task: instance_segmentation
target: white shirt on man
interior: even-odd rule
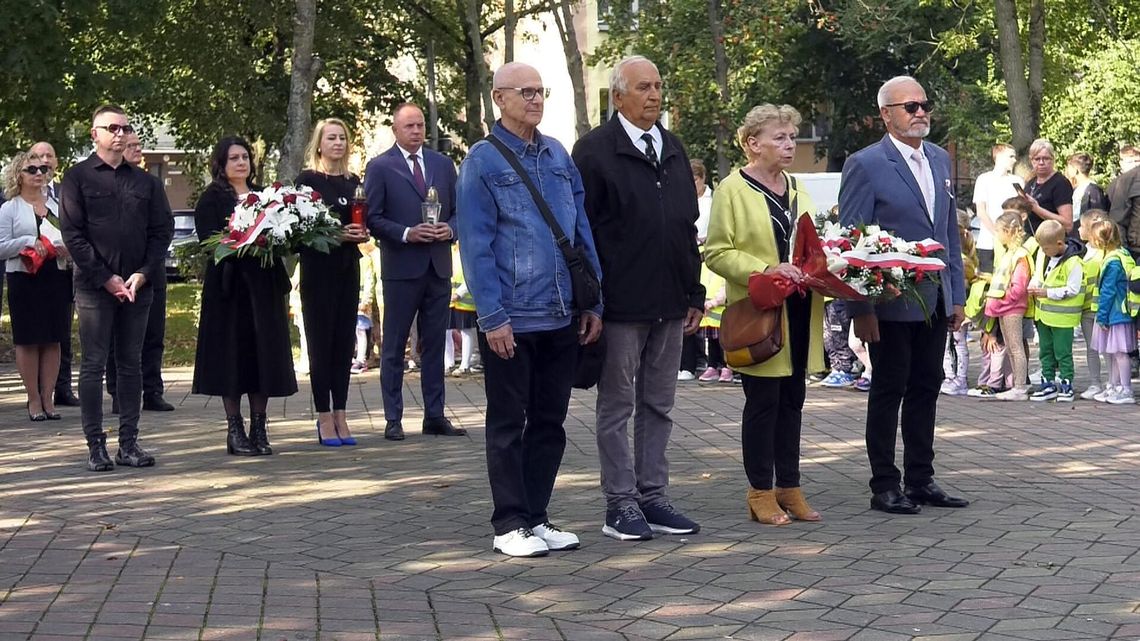
[[[704,193],[698,197],[697,201],[699,214],[696,224],[697,237],[699,242],[703,243],[707,236],[709,223],[711,218],[712,196],[713,189],[706,184]]]
[[[917,149],[890,135],[890,140],[896,147],[905,160],[921,190],[926,206],[926,213],[932,222],[935,196],[935,189],[932,172],[929,161],[921,144]],[[914,158],[916,152],[922,157],[921,162]]]
[[[974,185],[973,204],[985,203],[988,216],[994,222],[1003,210],[1002,205],[1004,201],[1017,195],[1014,185],[1023,185],[1022,179],[1014,173],[998,174],[995,169],[979,174]],[[990,250],[994,249],[994,239],[992,233],[979,223],[980,227],[976,248]]]
[[[635,147],[644,154],[647,149],[647,142],[641,137],[647,133],[652,137],[655,151],[659,159],[662,157],[663,141],[660,129],[655,125],[648,130],[642,130],[627,119],[619,112],[617,112],[618,118],[628,136]]]

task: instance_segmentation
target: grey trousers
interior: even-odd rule
[[[655,504],[667,501],[668,465],[666,450],[672,427],[670,413],[674,404],[677,373],[681,355],[683,320],[673,320],[653,323],[627,323],[607,321],[603,328],[606,344],[605,362],[598,385],[596,412],[596,435],[600,461],[602,489],[609,509],[629,504]],[[633,453],[631,457],[627,427],[631,415],[633,419]]]

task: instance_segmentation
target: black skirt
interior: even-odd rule
[[[12,326],[13,341],[14,345],[35,345],[70,341],[68,330],[72,286],[70,270],[60,270],[54,260],[47,260],[35,275],[22,272],[11,272],[7,273],[8,301]]]
[[[209,264],[203,281],[201,310],[192,391],[198,394],[233,397],[251,393],[275,397],[288,396],[297,392],[288,317],[288,297],[290,286],[283,264],[279,262],[268,268],[262,268],[259,259],[230,257],[217,264]]]

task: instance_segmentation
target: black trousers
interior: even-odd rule
[[[153,296],[141,350],[141,363],[142,389],[144,395],[161,395],[164,391],[164,382],[162,378],[162,365],[164,350],[166,311],[167,311],[167,290],[164,283],[152,288]],[[117,396],[117,367],[115,343],[113,338],[107,355],[106,376],[107,393],[113,396]],[[63,371],[61,354],[61,377]]]
[[[451,289],[450,281],[430,272],[419,278],[408,280],[383,279],[383,311],[381,357],[381,388],[386,420],[401,420],[403,411],[402,384],[405,352],[413,320],[418,312],[419,343],[422,350],[421,367],[421,389],[423,396],[425,418],[444,417],[444,385],[443,364],[445,335],[450,319],[449,309]]]
[[[773,489],[773,476],[776,487],[789,488],[800,486],[799,466],[802,411],[806,395],[806,368],[810,337],[809,328],[812,296],[802,297],[792,295],[784,302],[788,320],[788,331],[784,349],[791,349],[792,375],[785,377],[759,377],[742,374],[742,385],[746,398],[742,419],[742,449],[745,471],[751,487],[760,490]]]
[[[484,365],[486,404],[485,432],[487,467],[494,508],[491,520],[496,536],[523,527],[531,527],[548,521],[547,509],[566,444],[564,425],[578,353],[577,322],[567,327],[551,331],[515,334],[516,345],[514,358],[503,360],[491,350],[483,333],[478,336]]]
[[[697,373],[701,361],[705,359],[705,339],[699,335],[700,331],[691,335],[684,336],[682,342],[682,352],[679,370],[686,371]]]
[[[75,315],[74,300],[74,290],[72,285],[71,298],[72,302],[68,310],[67,331],[68,339],[60,342],[60,365],[55,386],[55,393],[58,397],[71,391],[73,354],[72,349],[72,339]],[[3,290],[3,277],[0,275],[0,298],[2,298]],[[72,271],[68,269],[67,273],[71,275]]]
[[[356,317],[359,305],[359,253],[355,246],[342,246],[327,254],[313,251],[302,253],[300,261],[300,292],[310,367],[310,377],[314,407],[318,413],[346,409],[351,374],[350,369],[355,346]]]
[[[866,426],[866,446],[872,474],[870,485],[872,492],[878,493],[899,487],[901,481],[908,487],[925,485],[933,479],[934,435],[937,402],[943,377],[942,361],[947,337],[947,320],[940,300],[930,321],[897,322],[879,321],[880,342],[868,345],[874,374],[868,400]],[[902,475],[895,464],[895,444],[900,425],[904,450]]]

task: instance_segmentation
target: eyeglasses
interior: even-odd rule
[[[544,99],[549,99],[551,88],[535,87],[500,87],[499,90],[505,90],[518,91],[524,100],[528,102],[533,101],[540,93]]]
[[[31,175],[35,175],[39,173],[47,175],[47,174],[51,173],[51,167],[46,164],[41,165],[31,165],[23,168],[22,171],[27,174]]]
[[[130,125],[109,124],[111,125],[98,125],[94,127],[97,129],[103,129],[113,135],[117,135],[121,134],[126,135],[134,133],[135,129]]]
[[[900,103],[893,103],[884,105],[884,107],[893,107],[902,106],[908,114],[916,114],[920,107],[927,114],[931,113],[934,107],[934,102],[931,100],[927,100],[923,101],[908,101]]]

